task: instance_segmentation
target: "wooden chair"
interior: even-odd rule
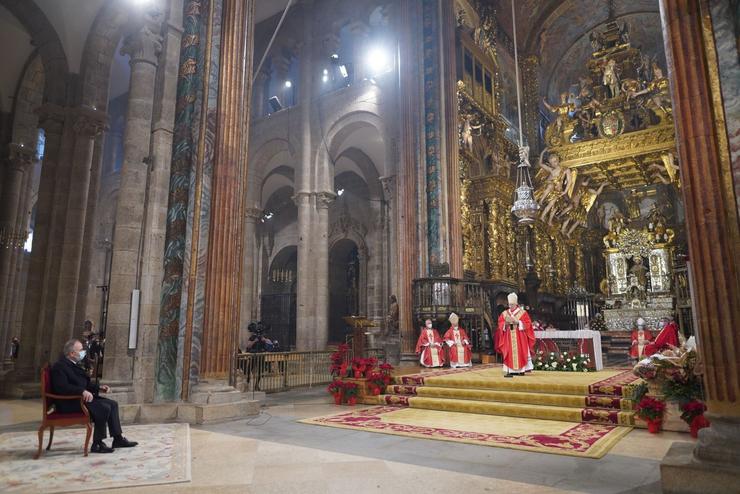
[[[50,437],[46,450],[50,449],[53,440],[55,427],[64,427],[78,425],[84,425],[86,428],[86,436],[84,446],[84,456],[88,456],[88,448],[92,431],[92,426],[89,413],[83,399],[82,395],[57,395],[51,393],[51,388],[50,369],[48,364],[41,369],[42,424],[38,430],[38,449],[34,459],[38,459],[42,453],[42,449],[44,432],[45,428],[50,428]],[[79,400],[81,411],[73,413],[60,413],[55,411],[49,414],[49,410],[55,400]]]

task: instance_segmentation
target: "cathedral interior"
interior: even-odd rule
[[[251,461],[259,446],[276,461],[255,460],[256,470],[289,465],[277,457],[303,447],[307,469],[315,474],[311,451],[331,451],[331,466],[353,453],[375,463],[361,477],[359,493],[375,489],[379,461],[394,492],[413,492],[429,477],[444,491],[468,484],[476,493],[493,484],[514,492],[740,492],[740,1],[727,0],[0,0],[0,40],[4,69],[0,74],[0,401],[0,464],[11,435],[37,427],[43,370],[73,337],[88,344],[92,378],[109,384],[126,425],[190,423],[193,447],[209,458],[220,454],[205,434],[238,436],[232,447]],[[418,340],[427,319],[443,334],[454,312],[468,335],[473,366],[501,366],[494,334],[512,292],[540,332],[559,331],[597,352],[605,370],[632,370],[635,328],[660,332],[664,321],[674,321],[681,339],[694,341],[709,426],[691,443],[686,432],[662,432],[657,448],[629,415],[634,430],[602,460],[606,473],[602,484],[591,484],[580,463],[554,463],[535,480],[501,471],[510,463],[474,467],[477,449],[503,451],[501,461],[523,461],[537,471],[542,453],[440,443],[442,457],[459,458],[447,471],[432,460],[408,460],[424,453],[424,438],[388,457],[365,435],[358,450],[330,448],[332,429],[303,434],[295,421],[332,410],[333,406],[293,416],[298,403],[314,408],[328,382],[329,355],[348,344],[355,356],[378,357],[410,375],[420,367]],[[276,450],[256,444],[272,437],[233,432],[271,407]],[[214,465],[193,457],[192,492],[223,492],[204,473]],[[232,477],[231,486],[276,493],[282,484]],[[295,492],[335,492],[340,484],[291,481]],[[624,484],[618,472],[634,467],[639,475]],[[408,405],[409,398],[385,396],[384,405]],[[67,492],[29,486],[19,492]],[[622,414],[635,409],[622,394]]]

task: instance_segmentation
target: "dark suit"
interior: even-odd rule
[[[122,431],[120,423],[118,405],[116,401],[98,396],[100,386],[92,382],[83,369],[64,356],[51,367],[51,381],[52,393],[62,395],[80,395],[86,390],[94,394],[94,399],[86,404],[94,424],[94,442],[102,441],[106,436],[106,423],[112,437],[121,435]],[[60,400],[55,403],[56,412],[65,413],[73,413],[81,411],[79,402],[68,400]]]

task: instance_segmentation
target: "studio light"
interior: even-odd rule
[[[292,82],[290,80],[286,80],[284,84],[284,87],[287,88],[291,88],[292,86]]]
[[[279,111],[283,108],[277,96],[271,96],[273,97],[269,98],[268,102],[273,112],[275,112]]]
[[[370,76],[377,76],[392,70],[391,59],[386,50],[378,47],[373,47],[368,53],[366,61],[369,71]]]
[[[348,70],[346,65],[342,64],[343,65],[339,65],[339,70],[343,78],[348,78],[349,76]]]
[[[342,189],[338,189],[337,192],[337,196],[342,196],[344,192],[344,191],[343,187]]]

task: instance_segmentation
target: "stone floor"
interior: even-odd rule
[[[603,458],[598,460],[437,441],[314,426],[297,423],[298,419],[333,413],[342,410],[329,403],[329,398],[323,387],[270,395],[260,415],[254,418],[192,428],[192,483],[165,486],[117,489],[120,493],[236,493],[360,493],[373,492],[416,493],[423,488],[425,492],[508,492],[545,494],[550,493],[628,493],[643,494],[660,492],[659,462],[674,441],[691,441],[687,434],[665,432],[652,436],[644,430],[634,430]],[[40,406],[35,401],[0,401],[0,432],[35,429]],[[141,447],[146,447],[146,438],[130,437],[141,442]]]

